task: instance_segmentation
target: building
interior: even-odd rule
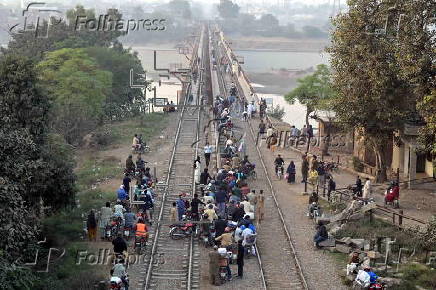
[[[432,177],[434,176],[433,161],[430,154],[423,154],[417,153],[418,146],[417,141],[418,132],[420,125],[409,122],[405,124],[403,129],[395,133],[393,139],[393,150],[391,167],[395,170],[399,169],[401,177],[407,180],[413,180],[421,178]]]

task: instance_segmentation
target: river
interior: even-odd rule
[[[328,55],[324,54],[308,52],[261,51],[244,51],[236,51],[237,55],[243,56],[245,62],[242,66],[248,73],[260,73],[269,72],[273,69],[277,70],[282,68],[293,70],[304,70],[319,64],[328,64]],[[161,98],[166,98],[170,101],[177,102],[177,91],[181,90],[181,84],[179,80],[173,77],[168,80],[161,78],[162,82],[160,87],[158,86],[159,72],[154,71],[153,48],[147,47],[133,47],[133,50],[137,51],[147,75],[147,80],[155,80],[154,85],[157,86],[157,96]],[[306,107],[297,102],[292,105],[288,104],[284,99],[282,94],[272,92],[267,94],[258,93],[259,97],[272,99],[273,106],[279,105],[285,109],[284,121],[301,128],[305,122]],[[187,60],[185,56],[180,54],[175,50],[168,47],[157,47],[157,64],[158,68],[168,68],[177,64],[187,65]],[[253,84],[253,88],[265,86],[269,84]],[[318,124],[314,121],[309,122],[316,128]],[[147,92],[147,97],[152,97],[152,92]]]
[[[242,56],[244,59],[244,64],[241,65],[247,73],[268,73],[274,70],[284,69],[289,70],[305,70],[311,67],[315,67],[319,64],[329,64],[329,57],[327,53],[305,52],[269,51],[256,51],[240,50],[235,52],[238,56]],[[283,121],[287,122],[300,128],[305,124],[306,107],[297,102],[292,105],[286,102],[283,96],[285,95],[272,91],[269,93],[257,93],[259,97],[272,99],[273,106],[279,105],[285,109],[285,114]],[[266,86],[269,84],[259,82],[253,85],[254,89]],[[318,123],[312,120],[310,122],[315,129],[317,127]]]
[[[159,77],[159,74],[167,74],[163,71],[154,71],[154,50],[157,51],[156,61],[158,69],[167,68],[172,68],[174,71],[174,67],[182,65],[186,68],[188,64],[188,62],[185,56],[180,54],[176,50],[169,47],[163,47],[159,46],[155,48],[145,47],[132,47],[133,50],[138,52],[138,55],[145,70],[147,79],[153,81],[153,86],[156,86],[156,94],[158,98],[166,98],[170,101],[177,103],[177,92],[181,90],[182,88],[181,82],[175,77],[170,77],[170,79],[162,78]],[[153,92],[146,91],[147,99],[153,97]],[[162,108],[155,108],[155,111],[162,111]],[[161,80],[161,86],[158,85],[159,78]]]

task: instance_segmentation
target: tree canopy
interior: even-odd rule
[[[229,0],[220,0],[220,2],[218,6],[218,11],[220,16],[225,19],[230,18],[234,18],[238,17],[239,12],[240,8],[237,4]]]
[[[54,103],[53,110],[54,120],[53,124],[57,132],[62,133],[68,141],[73,143],[78,140],[90,129],[100,122],[103,117],[103,105],[112,88],[112,72],[99,69],[97,61],[86,53],[84,49],[76,49],[66,48],[59,50],[47,53],[43,61],[38,64],[37,68],[40,73],[40,79],[45,89],[53,99]]]
[[[306,76],[297,80],[298,86],[285,96],[285,100],[289,103],[294,104],[296,100],[307,107],[306,123],[308,123],[308,115],[316,110],[324,110],[329,108],[329,103],[335,95],[331,81],[331,73],[329,67],[322,64],[318,65],[314,73]]]
[[[386,155],[388,142],[391,138],[393,131],[401,129],[407,119],[415,114],[419,96],[423,98],[422,92],[429,89],[415,90],[416,86],[410,76],[415,74],[416,79],[421,79],[420,84],[429,80],[428,75],[422,74],[424,66],[428,70],[428,58],[421,55],[418,59],[422,67],[409,70],[411,64],[416,61],[408,50],[415,45],[412,37],[407,41],[409,49],[404,49],[401,30],[397,32],[394,18],[398,20],[401,14],[408,11],[406,3],[411,1],[387,1],[377,2],[370,0],[351,0],[348,13],[339,15],[334,21],[335,29],[332,35],[332,45],[328,50],[331,54],[331,62],[334,69],[333,79],[335,89],[339,92],[334,104],[334,108],[340,120],[350,128],[359,128],[365,136],[367,142],[374,150],[376,155],[377,181],[384,181],[386,177],[387,159]],[[418,19],[423,30],[422,19],[426,13],[422,9],[419,13],[410,13],[405,18]],[[379,29],[386,26],[386,15],[390,15],[386,30]]]

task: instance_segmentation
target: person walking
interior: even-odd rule
[[[178,203],[174,202],[173,201],[172,206],[170,210],[170,221],[172,222],[176,222],[177,220],[177,204]]]
[[[212,147],[207,141],[204,147],[204,154],[206,166],[207,167],[209,166],[211,154],[212,152]]]
[[[318,179],[318,172],[316,170],[312,169],[309,172],[309,176],[308,180],[309,182],[312,186],[312,191],[316,191]]]
[[[239,278],[243,278],[244,257],[244,254],[245,250],[242,244],[243,242],[243,240],[239,240],[238,243],[238,251],[237,258],[238,272],[238,276]]]
[[[359,176],[357,176],[355,186],[356,184],[356,195],[360,197],[362,196],[362,189],[363,187],[362,182]]]
[[[310,161],[310,170],[314,170],[318,171],[319,163],[317,159],[317,156],[315,155],[313,155]]]
[[[125,192],[128,194],[130,193],[130,185],[131,179],[128,174],[129,173],[126,173],[123,179],[123,183]]]
[[[249,105],[248,103],[247,111],[248,115],[248,119],[251,119],[254,111],[255,111],[255,108],[253,103],[252,101]]]
[[[178,215],[178,219],[180,222],[183,218],[184,213],[185,215],[185,203],[183,199],[183,194],[181,194],[180,193],[179,198],[176,202],[177,209]]]
[[[97,224],[95,215],[94,210],[91,210],[88,216],[87,223],[87,228],[89,241],[96,241],[96,232]]]
[[[193,168],[194,166],[194,180],[196,184],[199,184],[200,182],[201,164],[200,160],[200,156],[196,156],[198,157],[194,160]]]
[[[309,167],[309,163],[306,155],[303,155],[302,158],[302,165],[301,169],[302,177],[302,183],[308,182],[307,181]]]
[[[202,174],[201,172],[200,179],[200,184],[203,185],[207,185],[212,178],[208,172],[208,168],[205,168],[203,172]]]
[[[255,197],[256,211],[256,215],[257,223],[260,224],[264,217],[264,204],[265,198],[263,192],[263,190],[260,190],[258,195]]]
[[[106,202],[105,206],[101,208],[100,213],[99,227],[101,232],[101,239],[104,239],[105,235],[105,229],[109,222],[113,214],[112,207],[111,209],[110,202]]]
[[[263,121],[263,119],[261,119],[258,127],[259,129],[259,135],[262,136],[266,133],[266,125]]]
[[[372,190],[371,186],[371,182],[369,178],[366,178],[366,179],[363,189],[363,193],[362,197],[366,202],[371,196],[371,192],[372,194],[371,190]]]
[[[330,202],[331,194],[331,192],[336,190],[336,184],[334,180],[332,175],[328,175],[327,178],[327,197],[329,202]]]
[[[295,179],[296,171],[295,165],[293,161],[291,161],[287,169],[286,173],[288,174],[287,178],[287,182],[290,183],[295,183]]]

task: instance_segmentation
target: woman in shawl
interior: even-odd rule
[[[287,169],[286,173],[288,174],[287,178],[287,182],[290,183],[295,183],[295,176],[296,172],[295,165],[293,161],[291,161]]]

